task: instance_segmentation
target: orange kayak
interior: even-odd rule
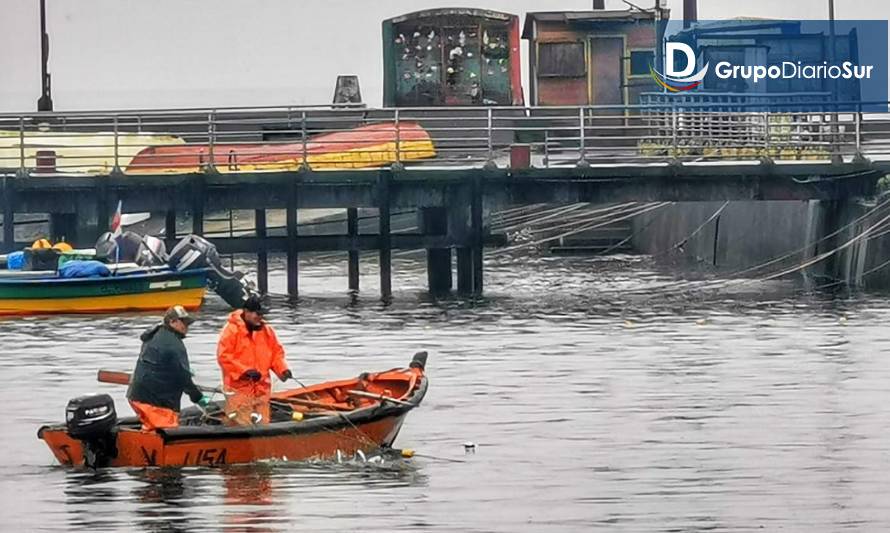
[[[408,161],[435,157],[436,153],[429,133],[416,122],[400,122],[397,129],[396,124],[391,122],[356,127],[350,130],[319,134],[310,138],[305,146],[300,142],[278,143],[216,143],[212,148],[205,144],[187,144],[171,146],[154,146],[143,149],[130,161],[125,170],[128,174],[147,173],[180,173],[199,172],[212,160],[218,172],[273,171],[298,170],[304,162],[313,170],[381,167],[398,161]]]
[[[40,427],[38,434],[62,465],[103,467],[150,466],[215,466],[269,460],[295,461],[350,456],[392,446],[408,412],[420,404],[429,385],[424,372],[427,354],[419,351],[407,368],[398,368],[345,380],[327,382],[272,394],[270,423],[245,426],[225,425],[221,402],[211,404],[204,413],[195,406],[181,410],[179,427],[148,432],[142,431],[137,417],[116,418],[113,403],[107,395],[84,397],[69,402],[66,423]]]

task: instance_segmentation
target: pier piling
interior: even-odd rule
[[[377,186],[377,196],[379,227],[379,242],[378,246],[379,252],[380,280],[381,297],[385,302],[392,298],[391,262],[392,256],[391,250],[392,246],[390,224],[390,189],[391,171],[380,171]]]
[[[452,289],[451,248],[427,248],[427,267],[429,292],[434,295],[447,295]],[[447,210],[443,207],[424,207],[417,211],[419,232],[426,236],[442,236],[447,234],[448,228]]]
[[[258,289],[261,294],[268,294],[268,254],[265,248],[265,239],[267,236],[267,221],[265,209],[257,209],[255,212],[255,218],[256,236],[259,242],[257,257],[257,279]]]
[[[287,247],[287,293],[290,298],[295,299],[298,297],[298,276],[299,272],[298,249],[298,218],[297,201],[298,189],[296,179],[289,180],[288,189],[286,215]]]
[[[15,192],[11,182],[13,178],[6,177],[2,178],[3,200],[3,250],[5,254],[15,250],[14,231],[14,220]]]
[[[358,208],[351,207],[347,209],[347,233],[350,238],[351,247],[348,252],[348,285],[349,291],[358,292],[360,287],[359,254],[359,250],[355,248],[356,237],[358,236]]]

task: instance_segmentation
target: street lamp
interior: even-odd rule
[[[49,38],[46,32],[46,23],[45,0],[40,0],[40,22],[41,44],[41,59],[42,63],[41,78],[41,96],[38,101],[37,105],[38,111],[53,111],[53,105],[51,95],[51,88],[50,75],[48,71]]]

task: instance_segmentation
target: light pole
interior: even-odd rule
[[[41,59],[42,63],[41,78],[41,94],[37,105],[38,111],[53,111],[53,105],[51,95],[51,88],[50,75],[48,71],[49,38],[46,32],[46,19],[45,0],[40,0],[40,22],[41,44]]]

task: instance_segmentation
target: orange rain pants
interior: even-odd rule
[[[130,400],[129,402],[134,411],[137,415],[142,423],[142,431],[153,431],[157,429],[175,427],[179,426],[179,417],[177,412],[173,410],[144,403]]]

